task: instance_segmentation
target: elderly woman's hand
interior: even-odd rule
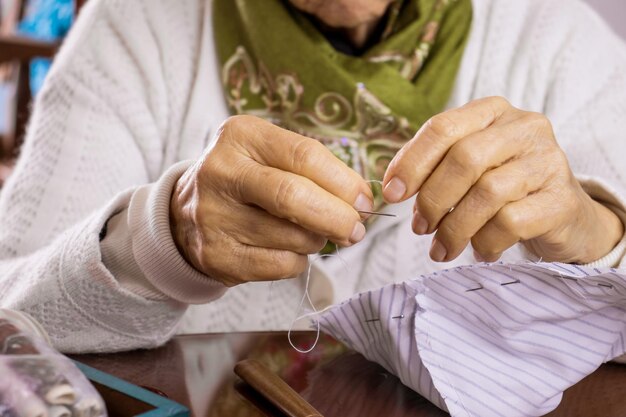
[[[207,153],[178,180],[170,204],[172,232],[177,245],[183,255],[196,269],[230,286],[249,281],[282,279],[296,276],[307,267],[307,254],[316,253],[323,247],[328,239],[342,246],[348,246],[361,240],[366,233],[357,210],[371,210],[373,198],[369,185],[354,171],[348,167],[317,141],[277,127],[261,119],[249,116],[235,116],[227,120],[220,129],[215,147]]]
[[[385,174],[384,195],[388,202],[402,201],[417,193],[412,226],[416,234],[436,233],[429,254],[434,261],[449,261],[457,257],[471,240],[477,260],[496,261],[507,248],[520,241],[535,255],[546,260],[583,263],[591,262],[610,252],[624,233],[622,223],[610,210],[590,198],[572,174],[565,155],[557,143],[550,122],[541,114],[522,111],[513,107],[504,98],[494,97],[474,101],[460,108],[447,111],[432,118],[394,158]]]

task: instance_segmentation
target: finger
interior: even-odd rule
[[[488,258],[485,258],[479,253],[475,250],[473,250],[473,254],[474,258],[477,262],[496,262],[502,257],[502,253],[497,254],[492,256]]]
[[[420,224],[428,227],[424,230],[419,230],[420,234],[431,233],[437,228],[441,219],[449,213],[451,208],[456,207],[474,184],[487,172],[504,164],[510,165],[513,158],[518,158],[528,150],[528,143],[519,136],[521,130],[518,123],[513,123],[502,126],[495,126],[491,127],[462,139],[452,146],[442,161],[422,186],[417,197],[417,212],[425,219]],[[507,192],[498,184],[492,184],[484,180],[485,184],[495,191]],[[510,183],[506,180],[502,185]]]
[[[287,220],[276,217],[259,208],[242,205],[224,214],[223,230],[236,240],[245,245],[273,249],[279,249],[291,251],[303,255],[317,253],[324,247],[327,241],[324,237],[305,229],[298,225]]]
[[[444,261],[449,261],[456,258],[465,248],[475,234],[507,204],[513,202],[521,200],[542,187],[546,178],[542,175],[543,163],[538,163],[531,158],[524,158],[511,162],[485,173],[472,187],[453,210],[443,218],[434,237],[445,248],[446,254]]]
[[[208,272],[212,276],[217,277],[227,285],[232,286],[251,281],[270,281],[296,277],[306,269],[308,262],[308,256],[285,250],[262,248],[244,245],[231,241],[231,245],[224,245],[220,256],[214,256],[212,264],[212,270]],[[237,268],[232,267],[237,264]]]
[[[451,146],[459,140],[471,134],[485,129],[504,114],[511,107],[507,101],[500,97],[492,97],[473,101],[460,108],[449,110],[433,117],[417,132],[416,136],[399,151],[390,164],[385,174],[383,182],[383,194],[386,200],[392,203],[402,201],[415,194],[420,188],[422,184],[443,158]]]
[[[248,130],[242,133],[244,137],[249,138],[247,150],[251,158],[262,164],[305,177],[332,194],[338,197],[359,210],[371,211],[373,206],[373,195],[370,187],[360,175],[336,157],[323,145],[315,140],[276,126],[264,120],[248,116],[238,116],[246,119],[240,123],[239,129],[243,126],[251,126]]]
[[[360,216],[351,205],[318,186],[307,178],[274,168],[257,165],[241,175],[238,187],[239,199],[246,203],[257,205],[273,215],[290,221],[316,234],[324,237],[338,244],[348,246],[361,240],[365,234],[365,228],[360,220]]]
[[[558,216],[558,209],[554,207],[554,199],[548,193],[541,192],[530,195],[521,200],[507,204],[488,222],[475,234],[471,241],[474,249],[483,259],[488,260],[497,259],[501,253],[520,241],[527,241],[547,233],[553,226]]]

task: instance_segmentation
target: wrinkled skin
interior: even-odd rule
[[[565,155],[556,141],[550,122],[544,115],[516,109],[500,96],[473,101],[460,108],[447,111],[430,119],[409,143],[395,156],[386,173],[384,183],[384,196],[388,202],[399,202],[416,194],[412,227],[416,234],[435,233],[430,253],[434,261],[454,260],[471,241],[477,260],[496,261],[506,249],[521,241],[528,250],[544,260],[581,263],[593,262],[609,252],[623,236],[623,225],[613,212],[590,198],[573,175]]]
[[[366,235],[361,216],[356,210],[371,211],[373,198],[369,185],[357,174],[342,163],[317,141],[294,134],[253,117],[237,116],[226,121],[220,130],[216,147],[204,156],[178,180],[171,201],[171,226],[174,239],[181,253],[196,269],[230,286],[249,281],[272,280],[297,276],[307,267],[307,254],[317,253],[329,239],[342,246],[349,246],[361,240]],[[383,16],[392,0],[290,0],[294,6],[311,15],[330,30],[339,30],[357,47],[365,44],[376,25]]]
[[[195,268],[229,286],[249,281],[270,280],[293,277],[302,272],[307,264],[307,254],[318,253],[328,239],[343,246],[349,246],[361,240],[366,233],[357,209],[371,211],[373,198],[369,185],[356,173],[339,160],[319,142],[277,127],[261,119],[250,116],[235,116],[228,119],[221,127],[215,147],[207,153],[178,180],[171,201],[171,222],[174,238],[180,251]]]
[[[293,5],[300,10],[313,16],[324,25],[329,28],[340,30],[349,41],[356,47],[362,47],[367,41],[372,32],[389,7],[393,0],[289,0]]]
[[[452,261],[471,242],[478,260],[496,261],[504,250],[519,242],[542,259],[584,263],[600,258],[611,250],[623,234],[623,226],[615,214],[589,197],[576,180],[545,116],[516,109],[503,99],[495,97],[476,101],[433,117],[395,157],[385,175],[384,196],[390,204],[405,200],[417,194],[412,229],[419,234],[435,233],[430,255],[436,261]],[[236,116],[227,120],[220,129],[216,146],[204,155],[178,181],[171,199],[170,213],[172,233],[181,253],[196,269],[229,286],[251,281],[283,279],[296,276],[307,267],[307,254],[317,253],[328,239],[342,246],[350,246],[363,239],[365,232],[358,210],[372,210],[372,195],[369,185],[319,143],[250,116]],[[341,31],[356,47],[364,45],[392,0],[290,0],[294,6],[318,19],[322,26]]]
[[[376,22],[383,16],[392,0],[290,0],[291,4],[301,10],[314,16],[327,25],[336,28],[354,28],[364,24]]]

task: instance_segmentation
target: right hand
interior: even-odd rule
[[[319,142],[275,126],[268,122],[252,116],[234,116],[225,121],[219,130],[216,145],[183,174],[175,186],[170,205],[170,215],[172,231],[177,246],[188,262],[201,272],[229,286],[251,281],[264,281],[295,277],[306,269],[307,255],[318,252],[329,240],[341,246],[349,246],[363,239],[366,231],[357,210],[372,210],[373,200],[371,189],[361,176],[344,164]]]

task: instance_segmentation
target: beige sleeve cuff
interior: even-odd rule
[[[109,219],[106,229],[106,235],[101,242],[102,259],[104,264],[123,287],[147,299],[160,300],[171,299],[188,304],[203,304],[219,297],[227,290],[224,285],[198,271],[186,262],[176,247],[170,230],[169,215],[170,198],[174,185],[178,179],[193,162],[185,161],[172,166],[156,183],[139,187],[133,194],[128,208]]]

